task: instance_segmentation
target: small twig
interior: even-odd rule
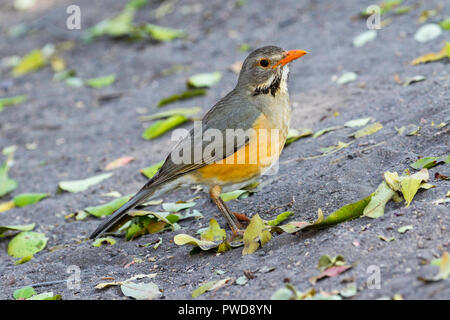
[[[66,280],[56,280],[54,281],[50,281],[44,282],[33,284],[17,287],[17,289],[25,287],[31,287],[35,288],[37,287],[48,286],[56,284],[65,283],[68,281]]]

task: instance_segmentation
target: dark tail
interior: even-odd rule
[[[126,203],[123,205],[107,219],[99,225],[95,231],[91,234],[89,238],[92,239],[96,238],[100,236],[114,227],[114,226],[119,225],[124,221],[128,220],[127,213],[130,210],[141,204],[156,191],[156,186],[148,186],[146,185]]]

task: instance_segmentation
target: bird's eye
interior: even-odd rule
[[[270,65],[270,61],[268,59],[264,59],[264,58],[260,60],[259,63],[261,67],[266,68]]]

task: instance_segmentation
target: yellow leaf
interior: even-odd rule
[[[52,56],[50,60],[52,69],[55,72],[60,72],[66,69],[66,65],[63,59],[57,56]]]
[[[406,207],[408,207],[420,187],[422,183],[422,181],[426,182],[427,181],[429,177],[428,170],[426,169],[422,169],[422,170],[410,176],[406,176],[401,178],[401,190],[404,198],[406,202]]]
[[[252,217],[249,224],[244,233],[244,238],[243,236],[244,244],[244,248],[242,254],[245,255],[250,254],[254,252],[258,249],[260,245],[262,246],[266,243],[271,240],[271,234],[264,222],[257,213],[256,215]]]
[[[412,61],[411,60],[411,65],[415,65],[425,63],[437,61],[443,59],[447,57],[450,57],[450,42],[446,42],[446,44],[439,52],[433,53],[429,53],[417,58]]]
[[[6,202],[0,203],[0,213],[3,212],[7,211],[15,207],[14,201],[8,201],[10,202]]]
[[[41,50],[34,50],[22,58],[20,63],[16,66],[14,68],[12,71],[12,75],[15,77],[21,76],[34,71],[41,68],[45,66],[46,62],[45,58]]]

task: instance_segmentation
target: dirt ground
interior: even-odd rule
[[[439,129],[432,125],[450,121],[450,60],[414,66],[408,62],[426,53],[439,51],[445,39],[449,40],[450,31],[427,43],[419,43],[412,37],[421,24],[416,21],[423,10],[440,7],[440,12],[427,22],[437,22],[450,15],[450,3],[446,1],[404,1],[418,6],[405,15],[390,14],[391,23],[379,30],[376,40],[356,49],[352,43],[353,38],[367,30],[365,21],[354,17],[374,1],[293,1],[249,0],[240,7],[233,1],[177,1],[174,11],[157,20],[152,13],[161,4],[155,0],[139,12],[135,20],[184,29],[188,38],[165,43],[118,40],[103,37],[87,45],[77,41],[89,26],[120,12],[126,1],[78,1],[82,15],[82,31],[65,29],[66,7],[74,1],[43,1],[39,9],[23,12],[14,11],[11,1],[2,1],[0,8],[0,57],[25,54],[48,43],[76,40],[76,47],[62,55],[66,62],[82,79],[117,73],[117,80],[112,86],[100,89],[67,87],[63,82],[52,81],[53,73],[49,67],[19,78],[12,78],[7,70],[1,70],[0,97],[27,94],[28,102],[6,109],[0,114],[0,148],[16,144],[15,163],[8,174],[19,183],[17,190],[0,201],[23,192],[50,192],[53,196],[34,205],[0,213],[0,226],[36,222],[35,231],[44,232],[49,238],[48,245],[29,262],[19,265],[7,253],[8,237],[0,239],[0,299],[12,299],[13,290],[31,284],[68,279],[67,267],[74,265],[81,269],[81,289],[72,291],[62,282],[35,289],[61,294],[64,299],[126,299],[118,286],[99,291],[94,288],[104,276],[124,280],[138,274],[158,273],[153,280],[163,291],[163,299],[191,299],[191,292],[205,281],[242,276],[245,270],[253,271],[256,277],[243,286],[234,284],[214,292],[207,292],[196,299],[267,299],[288,280],[302,292],[312,287],[308,279],[318,274],[316,267],[320,255],[343,255],[354,267],[340,276],[319,281],[314,287],[328,292],[344,288],[343,279],[354,278],[359,291],[353,299],[374,299],[399,294],[405,299],[450,299],[450,286],[448,280],[426,284],[418,280],[419,276],[430,277],[437,273],[437,267],[421,264],[423,260],[433,260],[449,249],[450,203],[434,204],[434,200],[444,198],[450,187],[450,181],[434,180],[435,172],[450,176],[449,165],[440,165],[430,169],[431,181],[437,188],[419,192],[407,209],[403,203],[388,202],[384,216],[378,219],[361,218],[319,231],[277,235],[266,245],[251,255],[242,256],[240,247],[219,255],[209,252],[189,255],[190,247],[173,244],[173,237],[178,233],[193,234],[214,216],[224,228],[227,224],[205,193],[194,206],[205,215],[203,219],[181,221],[182,230],[143,236],[131,242],[119,237],[113,246],[93,247],[91,241],[83,241],[98,225],[100,219],[89,217],[81,222],[64,218],[66,214],[110,200],[100,195],[108,192],[133,193],[147,181],[138,170],[164,159],[171,143],[169,133],[153,141],[142,140],[141,135],[146,125],[138,120],[139,115],[155,113],[159,99],[184,90],[186,78],[194,73],[220,71],[223,75],[221,82],[209,90],[206,96],[172,104],[164,108],[201,106],[204,113],[221,97],[234,87],[238,76],[227,69],[232,63],[243,60],[248,53],[237,50],[241,44],[247,43],[253,48],[273,44],[288,49],[304,49],[310,53],[292,65],[289,86],[293,109],[292,128],[309,127],[315,131],[357,118],[373,117],[385,127],[375,134],[358,139],[348,147],[330,155],[311,160],[296,160],[318,154],[320,148],[354,140],[348,136],[356,129],[346,128],[315,138],[301,139],[286,147],[281,156],[279,171],[276,175],[263,177],[264,188],[248,198],[230,202],[231,209],[250,215],[258,213],[265,219],[272,219],[284,210],[294,210],[294,220],[314,220],[319,208],[328,213],[367,196],[380,184],[385,171],[401,172],[421,156],[441,156],[450,152],[448,125]],[[106,163],[125,155],[136,158],[130,164],[113,171],[113,177],[82,193],[57,193],[58,181],[83,179],[101,173]],[[367,289],[368,267],[375,265],[381,269],[381,289]],[[14,39],[7,35],[8,28],[25,21],[36,31]],[[419,136],[400,136],[394,128],[416,123],[422,127]],[[193,190],[186,189],[167,194],[163,200],[171,202],[193,198]],[[427,80],[404,87],[393,80],[396,73],[402,79],[417,75],[424,75]],[[347,71],[358,73],[357,80],[342,86],[332,80]],[[190,68],[168,76],[160,76],[161,71],[176,64],[182,64]],[[121,98],[99,103],[98,96],[121,91]],[[137,246],[159,239],[163,240],[158,249]],[[401,235],[396,230],[403,225],[413,225],[413,229]],[[396,241],[382,242],[377,235],[394,236]],[[264,267],[274,267],[273,271],[265,273],[259,270]],[[37,144],[34,151],[24,146],[31,143]],[[143,261],[125,267],[137,257]],[[222,275],[215,274],[216,269],[227,271]]]

